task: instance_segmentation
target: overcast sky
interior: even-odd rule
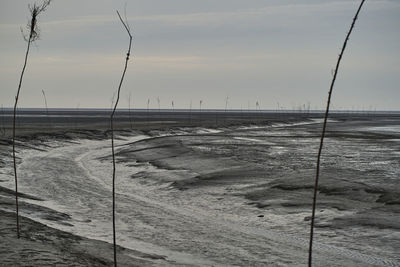
[[[195,109],[203,99],[203,108],[224,108],[228,96],[228,108],[254,108],[257,100],[262,109],[276,109],[279,103],[280,107],[290,108],[309,103],[312,108],[322,108],[325,104],[333,69],[349,26],[360,1],[350,0],[148,0],[54,0],[47,10],[39,19],[41,37],[32,48],[21,92],[20,107],[45,107],[41,90],[46,92],[49,107],[109,107],[120,78],[128,45],[127,35],[119,21],[115,9],[123,10],[127,1],[126,13],[134,34],[134,47],[125,82],[123,86],[120,107],[127,107],[130,93],[134,108],[144,108],[150,98],[150,107],[157,108],[157,97],[163,108],[170,108],[173,100],[176,108],[189,108],[191,100]],[[400,0],[367,0],[346,50],[333,95],[334,108],[400,110]],[[9,107],[13,105],[26,47],[19,28],[25,26],[30,14],[26,6],[33,1],[17,0],[0,0],[0,104]]]

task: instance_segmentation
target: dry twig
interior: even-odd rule
[[[117,92],[117,98],[114,107],[112,111],[110,120],[111,128],[111,135],[112,151],[113,169],[112,176],[113,174],[112,181],[112,213],[113,233],[113,237],[114,259],[114,266],[117,266],[116,243],[115,217],[115,188],[116,166],[115,158],[114,139],[114,126],[113,121],[118,104],[120,97],[120,92],[127,68],[131,50],[133,36],[131,34],[129,25],[125,15],[125,22],[121,17],[118,11],[117,12],[118,16],[120,20],[127,32],[129,36],[129,46],[128,51],[126,55],[124,69],[120,81]]]
[[[309,249],[308,266],[311,267],[312,263],[312,253],[313,237],[315,217],[316,202],[317,196],[319,178],[320,168],[320,162],[322,151],[323,143],[325,135],[330,105],[331,97],[333,89],[337,75],[341,60],[343,56],[348,41],[351,34],[360,11],[365,1],[366,0],[362,0],[354,17],[349,31],[346,37],[340,53],[338,58],[330,87],[324,119],[323,127],[321,136],[319,149],[317,158],[316,169],[316,174],[314,187],[313,200],[312,214],[311,221],[310,238],[309,245]]]
[[[29,32],[28,35],[23,34],[25,41],[27,41],[27,48],[25,56],[24,63],[21,73],[17,93],[15,99],[13,118],[13,143],[12,147],[13,157],[13,162],[15,182],[15,188],[16,210],[16,217],[17,235],[18,239],[20,237],[19,216],[18,191],[18,184],[17,173],[15,145],[16,131],[16,118],[17,108],[22,82],[26,67],[31,43],[39,39],[40,34],[39,29],[37,23],[37,19],[40,14],[45,11],[49,4],[50,4],[51,0],[45,0],[41,5],[37,5],[35,2],[33,6],[29,5],[29,9],[31,16],[31,18],[27,24],[27,28]],[[20,32],[23,32],[22,28]]]

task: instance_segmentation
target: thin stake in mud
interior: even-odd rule
[[[114,130],[113,121],[114,117],[120,97],[120,92],[127,68],[131,50],[132,42],[132,36],[130,30],[129,24],[125,15],[125,21],[122,19],[118,11],[117,12],[118,16],[120,20],[127,32],[129,36],[129,47],[126,56],[124,68],[120,81],[118,88],[117,94],[117,98],[112,112],[110,120],[111,130],[112,157],[113,162],[112,193],[112,212],[113,234],[113,238],[114,260],[114,266],[117,266],[116,242],[115,219],[115,184],[116,164],[115,160],[114,137]]]
[[[325,113],[323,126],[318,153],[317,161],[316,166],[316,173],[314,189],[313,198],[312,214],[311,221],[310,236],[309,247],[308,266],[311,267],[312,265],[312,253],[313,237],[315,218],[316,203],[318,187],[320,167],[320,162],[322,151],[323,143],[325,135],[331,99],[333,89],[337,75],[341,60],[343,56],[348,41],[351,34],[360,11],[365,1],[366,0],[362,0],[354,17],[349,31],[346,37],[339,55],[331,84],[328,96],[327,105]]]
[[[15,147],[16,131],[16,120],[17,108],[20,92],[25,71],[31,43],[35,41],[39,38],[39,29],[37,25],[37,19],[40,13],[44,12],[49,4],[50,4],[51,0],[47,0],[40,5],[34,4],[33,6],[29,6],[29,10],[31,15],[31,18],[27,25],[29,32],[28,36],[24,35],[24,38],[27,43],[27,47],[24,60],[24,64],[21,73],[17,93],[15,99],[14,107],[13,112],[13,138],[12,147],[13,163],[15,182],[15,188],[16,210],[16,219],[17,237],[20,238],[19,214],[18,193],[18,180],[17,176],[16,155]]]

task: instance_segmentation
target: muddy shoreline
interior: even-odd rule
[[[0,244],[1,266],[45,266],[114,266],[113,259],[113,248],[112,244],[102,241],[87,238],[56,229],[31,219],[25,216],[34,214],[34,217],[68,226],[71,218],[68,214],[58,212],[36,204],[26,203],[27,199],[43,201],[37,197],[19,193],[21,237],[18,240],[15,225],[16,216],[13,210],[15,205],[14,201],[14,191],[0,186],[0,226],[1,240]],[[118,262],[123,266],[154,266],[155,261],[161,264],[168,262],[164,256],[160,255],[145,253],[128,249],[118,246],[117,250],[118,256]]]
[[[221,265],[218,245],[207,239],[223,230],[227,234],[220,237],[222,247],[230,245],[239,251],[222,255],[232,264],[242,265],[246,262],[252,263],[288,266],[305,263],[305,250],[296,238],[305,239],[308,231],[315,149],[319,137],[320,123],[310,123],[313,119],[300,116],[246,123],[235,121],[214,127],[214,121],[190,127],[182,127],[184,123],[144,123],[133,130],[120,128],[117,133],[120,144],[117,150],[117,159],[119,166],[145,169],[128,175],[127,181],[151,189],[156,187],[154,198],[127,199],[129,205],[145,205],[143,211],[129,219],[130,224],[139,226],[131,229],[141,241],[163,245],[174,251],[185,250],[211,262],[193,263],[197,266]],[[316,265],[328,262],[333,266],[387,266],[400,260],[396,254],[400,244],[399,238],[400,220],[394,215],[399,213],[399,183],[393,180],[396,175],[396,154],[400,149],[394,140],[400,139],[399,133],[378,130],[384,127],[398,127],[399,118],[390,116],[381,120],[366,117],[351,119],[342,117],[329,124],[323,173],[318,203],[317,240],[350,252],[348,256],[341,258],[339,249],[328,257],[323,244],[316,248]],[[67,229],[75,223],[73,216],[67,212],[56,211],[40,205],[47,199],[39,194],[20,194],[23,234],[19,241],[15,237],[14,197],[12,189],[2,187],[0,182],[1,231],[6,238],[1,243],[0,253],[9,265],[26,266],[33,262],[37,265],[47,266],[58,263],[62,266],[112,266],[112,245],[107,242],[87,238],[62,231],[25,217],[37,218],[42,222],[53,222]],[[102,142],[109,139],[109,132],[105,129],[97,129],[94,124],[87,127],[70,128],[66,126],[48,129],[39,126],[23,128],[19,134],[17,147],[22,151],[37,151],[38,154],[80,144],[81,140],[97,141]],[[189,266],[188,261],[178,262],[166,252],[152,253],[119,247],[118,259],[123,266]],[[210,234],[204,231],[201,218],[196,212],[207,212],[209,208],[211,217],[221,209],[225,210],[220,222],[228,221],[234,224],[237,217],[242,241],[232,241],[229,236],[238,234],[219,225],[209,225]],[[290,238],[281,240],[271,232],[271,240],[263,245],[261,236],[255,237],[247,233],[247,228],[288,234]],[[0,163],[5,169],[10,163],[10,139],[6,137],[0,140]],[[174,209],[160,211],[148,209],[157,200],[175,204]],[[259,257],[253,249],[270,250],[269,258]],[[106,165],[111,158],[107,155],[91,159]],[[144,140],[129,142],[125,141],[136,135],[147,136]],[[156,222],[148,219],[160,212],[164,213]],[[207,197],[216,207],[202,206]],[[149,227],[157,227],[157,233],[145,233]],[[181,241],[167,231],[176,231],[176,236],[183,236]],[[285,219],[277,225],[270,218]],[[184,207],[182,213],[175,214],[175,208]],[[182,220],[173,221],[178,214],[184,215]],[[250,261],[244,258],[249,253],[255,258]],[[240,251],[249,251],[241,256],[233,256]],[[196,242],[187,239],[186,235],[196,237]],[[391,159],[385,156],[386,152],[394,153]],[[2,177],[8,177],[12,174],[4,171]],[[22,153],[17,163],[22,163],[24,158]],[[288,122],[301,124],[288,127]],[[273,246],[274,242],[280,246],[277,251]],[[362,247],[367,241],[372,247]],[[281,126],[271,128],[274,123]],[[386,165],[393,170],[385,170]]]

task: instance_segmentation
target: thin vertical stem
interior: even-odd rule
[[[75,124],[75,129],[77,129],[78,125],[78,119],[79,113],[80,103],[78,103],[76,109]]]
[[[13,142],[12,147],[13,159],[13,163],[15,182],[15,191],[16,211],[16,221],[17,237],[20,238],[19,212],[18,193],[18,184],[16,160],[15,142],[16,136],[16,122],[17,106],[21,88],[23,78],[27,63],[31,42],[31,34],[30,36],[27,43],[28,43],[26,52],[24,62],[23,68],[21,72],[18,88],[13,111]]]
[[[226,97],[225,106],[225,110],[224,115],[225,113],[224,118],[224,122],[226,125],[227,116],[227,112],[228,104],[229,96]]]
[[[114,125],[113,121],[120,97],[120,92],[127,68],[131,50],[132,40],[132,36],[130,32],[129,25],[123,21],[118,11],[117,12],[119,18],[126,30],[129,36],[129,46],[125,61],[124,69],[122,74],[118,88],[117,94],[117,98],[110,118],[111,132],[112,156],[113,163],[112,182],[112,213],[113,235],[113,239],[114,259],[114,266],[117,266],[116,238],[115,215],[115,186],[116,164],[115,159],[114,136]]]
[[[191,124],[192,120],[192,99],[190,102],[189,117],[189,124]]]
[[[24,74],[27,64],[28,57],[31,43],[39,38],[39,33],[37,23],[37,18],[40,13],[46,10],[47,6],[50,4],[51,0],[47,0],[40,5],[36,5],[36,3],[31,7],[29,7],[31,18],[28,23],[29,33],[28,39],[24,35],[24,38],[27,42],[27,47],[25,56],[24,60],[24,64],[21,73],[17,93],[15,98],[15,102],[13,112],[13,128],[12,147],[13,163],[15,182],[15,188],[16,210],[16,219],[17,237],[20,238],[19,214],[18,193],[18,179],[16,161],[15,141],[16,137],[16,121],[17,107],[21,88]]]
[[[2,134],[4,135],[6,134],[5,125],[5,118],[4,120],[5,114],[3,104],[1,105],[2,113]]]
[[[147,104],[147,127],[149,127],[149,107],[150,99],[148,99]]]
[[[49,126],[50,126],[51,123],[50,120],[48,109],[47,100],[46,95],[44,90],[42,90],[42,92],[44,99],[46,111],[46,114]]]
[[[323,145],[326,129],[331,99],[333,89],[339,68],[341,60],[343,56],[348,41],[351,34],[360,11],[365,1],[366,0],[362,0],[354,17],[349,31],[347,34],[337,61],[337,62],[333,77],[330,87],[324,119],[322,131],[318,153],[316,167],[316,172],[314,188],[313,199],[312,214],[311,221],[310,234],[309,249],[308,266],[311,267],[312,265],[312,252],[313,238],[315,218],[316,203],[318,187],[320,168],[320,163]]]

